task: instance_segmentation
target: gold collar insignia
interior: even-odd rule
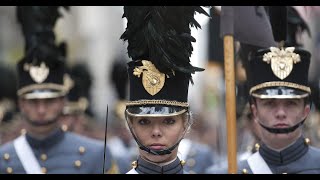
[[[291,72],[293,68],[293,64],[295,64],[301,61],[300,56],[299,54],[294,53],[294,47],[289,47],[284,49],[282,48],[280,49],[275,47],[271,47],[270,50],[272,52],[265,53],[263,57],[263,61],[269,64],[270,64],[271,61],[271,68],[275,76],[276,76],[282,80],[286,78]]]
[[[140,78],[141,74],[143,74],[142,78],[142,82],[143,86],[148,93],[153,96],[154,95],[158,93],[163,87],[165,82],[165,74],[160,72],[159,71],[152,63],[152,62],[146,60],[142,60],[142,62],[143,66],[137,67],[134,70],[133,75],[134,75]]]

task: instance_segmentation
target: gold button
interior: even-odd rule
[[[45,154],[41,154],[40,158],[41,158],[42,161],[46,161],[47,159],[47,155]]]
[[[80,160],[76,160],[74,163],[74,164],[78,169],[81,165],[81,161]]]
[[[305,138],[305,140],[304,140],[306,145],[309,145],[311,142],[309,138]]]
[[[258,151],[259,151],[260,146],[257,142],[255,145],[255,150]]]
[[[10,155],[7,153],[6,152],[3,156],[4,159],[8,161],[10,159]]]
[[[184,160],[181,160],[180,162],[183,167],[186,163]]]
[[[45,174],[47,173],[47,169],[45,167],[41,167],[41,172]]]
[[[7,167],[6,172],[7,170],[8,175],[9,174],[13,173],[13,169],[11,167]]]
[[[187,160],[187,165],[191,167],[193,167],[196,163],[196,161],[192,158]]]
[[[26,129],[21,129],[20,131],[21,135],[27,134],[25,133],[27,132]]]
[[[62,131],[66,132],[68,130],[68,126],[64,124],[61,126]]]
[[[80,145],[79,150],[80,154],[82,154],[86,151],[85,147],[81,146]]]
[[[136,168],[137,166],[137,161],[133,161],[131,164],[133,168]]]
[[[248,174],[248,173],[247,169],[243,169],[242,172],[244,174]]]

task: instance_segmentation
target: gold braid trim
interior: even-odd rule
[[[35,90],[51,89],[53,90],[62,91],[64,95],[65,94],[66,94],[68,90],[62,85],[51,83],[44,83],[42,84],[34,84],[23,87],[17,91],[17,95],[20,96],[28,92]]]
[[[311,93],[311,91],[310,87],[305,86],[294,83],[288,82],[278,81],[274,81],[272,82],[268,82],[260,84],[257,85],[251,88],[249,93],[250,95],[255,91],[259,89],[265,88],[268,87],[282,86],[298,89],[305,91],[309,93]]]
[[[167,105],[183,107],[189,107],[189,103],[185,102],[172,101],[162,100],[139,100],[137,101],[128,101],[126,104],[126,106],[130,106],[143,105]]]

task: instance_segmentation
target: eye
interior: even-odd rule
[[[177,121],[172,118],[167,118],[163,120],[163,123],[170,125],[175,123]]]
[[[272,100],[267,100],[263,102],[263,105],[267,106],[271,106],[275,105],[274,101]]]
[[[143,118],[144,119],[141,119],[137,122],[141,125],[146,125],[150,124],[150,120]]]
[[[287,106],[290,106],[291,104],[291,106],[299,104],[297,102],[293,100],[289,100],[288,102],[287,100],[287,104],[286,102]]]

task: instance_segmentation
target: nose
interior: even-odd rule
[[[160,126],[156,124],[156,125],[153,126],[152,131],[152,137],[155,138],[162,137],[162,134]]]
[[[44,114],[46,111],[46,107],[45,103],[39,102],[37,104],[37,112],[40,114]]]
[[[276,117],[279,119],[285,119],[286,117],[286,110],[284,105],[278,105],[277,109],[276,110]]]

